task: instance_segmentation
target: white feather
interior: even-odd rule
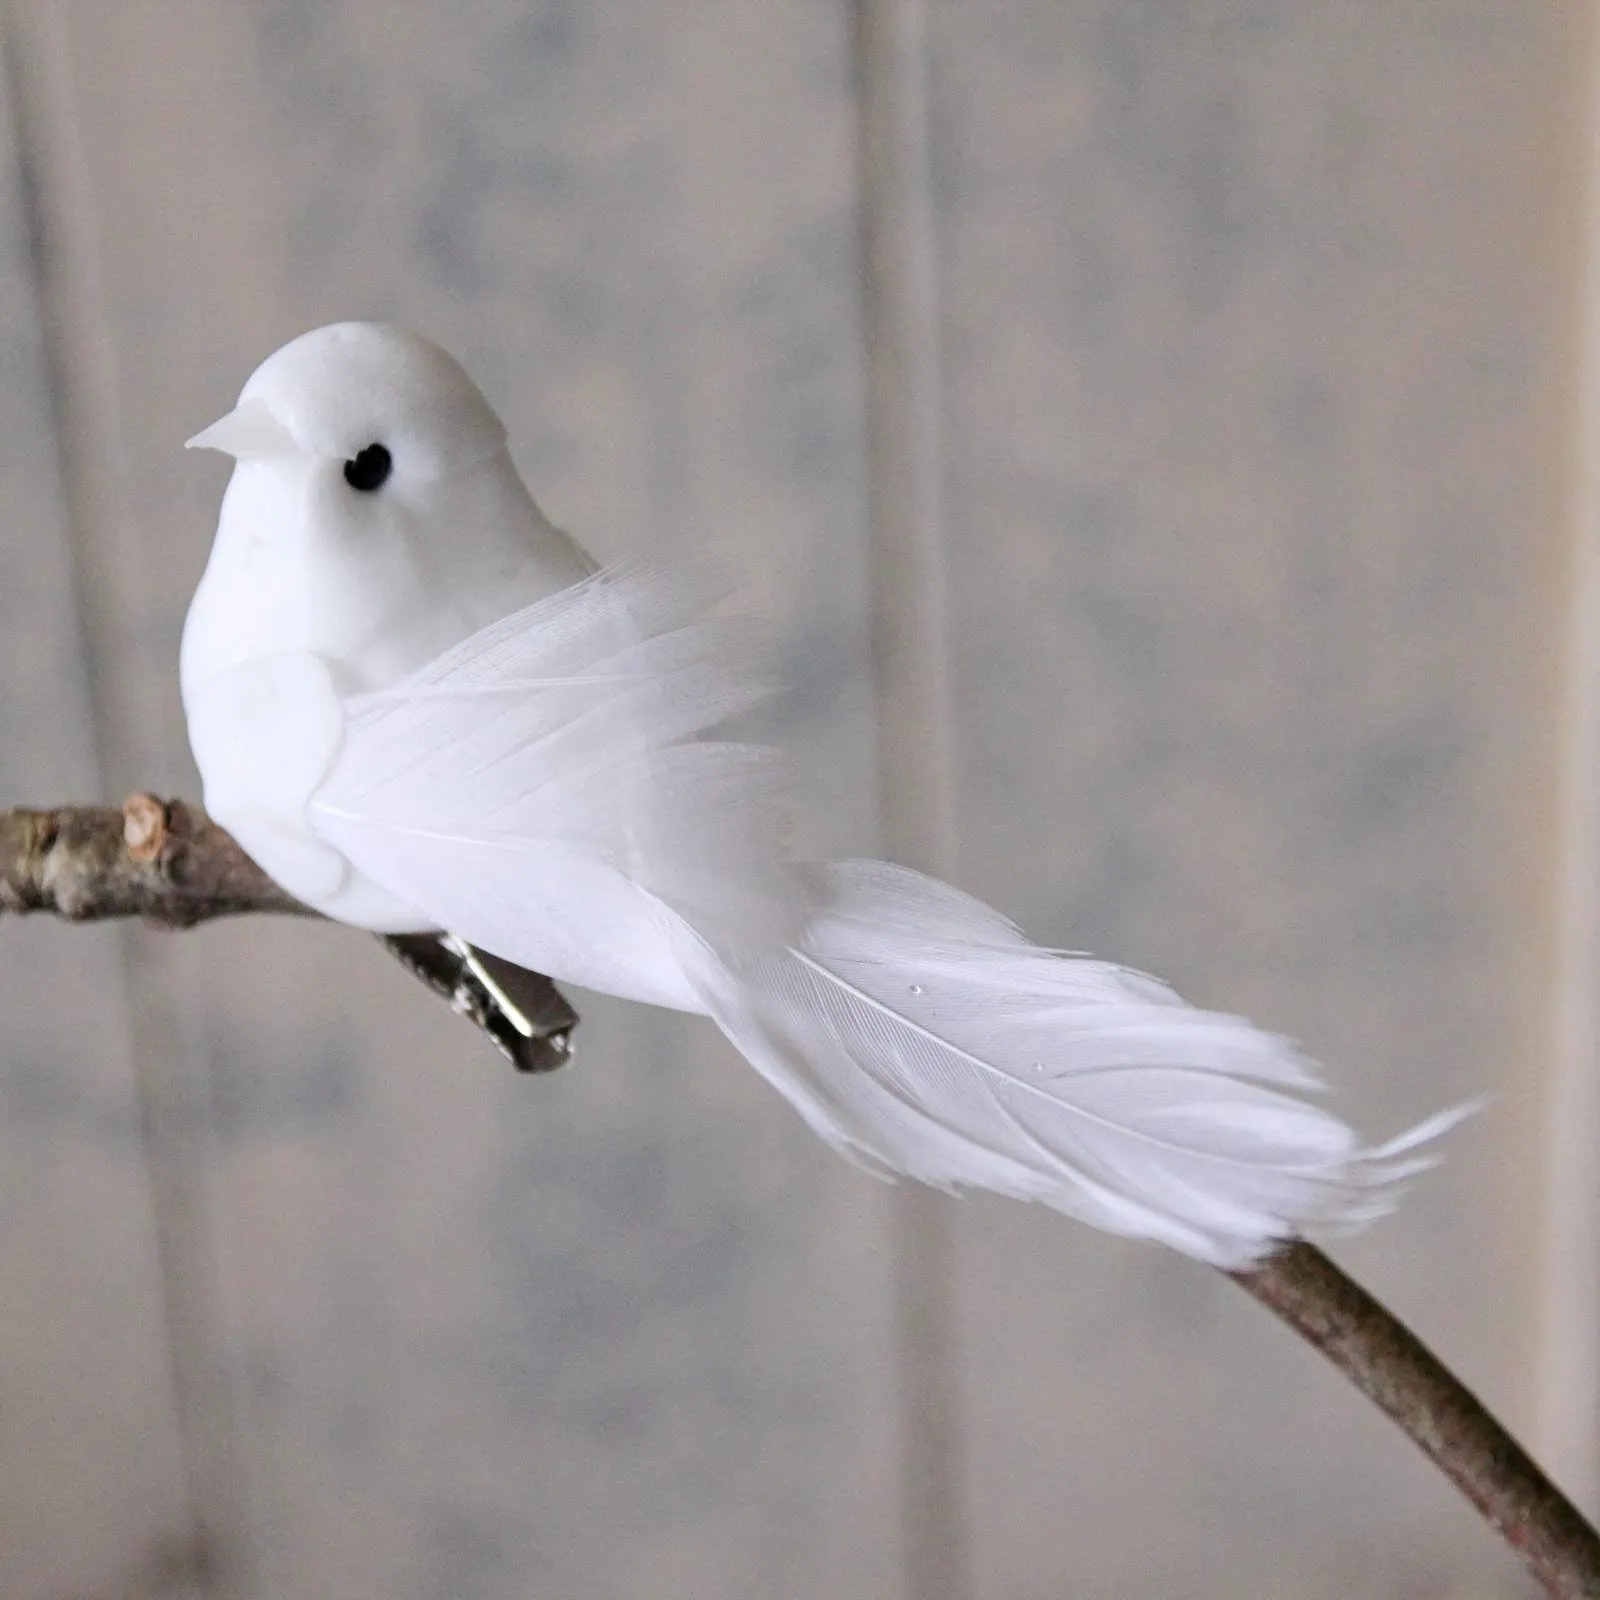
[[[392,688],[352,698],[341,757],[308,808],[312,827],[374,882],[411,887],[405,898],[475,945],[558,979],[652,1003],[703,1011],[703,994],[689,974],[704,947],[687,923],[733,946],[785,936],[798,924],[798,896],[772,864],[780,853],[782,767],[770,751],[691,737],[750,704],[764,691],[731,624],[702,617],[705,600],[692,583],[639,568],[611,569],[493,624]]]
[[[635,567],[604,572],[483,630],[395,687],[351,700],[342,755],[310,806],[313,828],[369,877],[481,948],[566,981],[682,1009],[705,1011],[822,1136],[877,1170],[1037,1200],[1119,1234],[1160,1241],[1218,1266],[1241,1267],[1293,1234],[1356,1228],[1392,1207],[1401,1181],[1433,1161],[1422,1149],[1467,1112],[1444,1113],[1384,1146],[1364,1149],[1344,1121],[1304,1097],[1322,1087],[1313,1068],[1290,1043],[1236,1018],[1194,1009],[1155,980],[1102,962],[1036,948],[992,908],[924,876],[874,861],[795,869],[781,866],[781,772],[766,751],[696,738],[761,692],[724,625],[707,621],[694,588]]]
[[[1093,959],[1040,949],[991,908],[932,879],[889,864],[861,860],[810,869],[817,911],[794,948],[728,958],[729,981],[712,1012],[749,1059],[792,1099],[824,1138],[880,1167],[945,1187],[971,1186],[1040,1202],[1119,1234],[1159,1241],[1221,1267],[1246,1266],[1289,1235],[1356,1229],[1392,1208],[1402,1180],[1433,1163],[1423,1147],[1473,1109],[1449,1112],[1376,1149],[1364,1149],[1344,1121],[1302,1096],[1322,1089],[1314,1068],[1289,1042],[1231,1016],[1195,1009],[1153,978]]]

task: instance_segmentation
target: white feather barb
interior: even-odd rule
[[[880,862],[846,862],[809,870],[818,910],[793,950],[729,958],[731,981],[712,1011],[736,1043],[829,1142],[877,1167],[945,1187],[979,1187],[1047,1205],[1118,1234],[1155,1240],[1223,1268],[1243,1268],[1291,1236],[1354,1231],[1393,1208],[1404,1180],[1436,1162],[1426,1147],[1476,1108],[1445,1112],[1375,1149],[1363,1147],[1343,1120],[1303,1097],[1323,1088],[1314,1068],[1289,1042],[1232,1017],[1190,1007],[1157,980],[1096,960],[1041,950],[993,909],[933,879]]]
[[[476,945],[557,979],[653,1003],[702,1010],[700,991],[687,977],[701,947],[683,919],[733,943],[787,937],[799,923],[799,899],[773,864],[783,851],[785,769],[772,751],[694,737],[762,697],[765,689],[737,625],[708,617],[705,586],[642,567],[611,568],[482,630],[400,684],[350,700],[342,752],[310,805],[311,826],[367,876]]]
[[[1356,1229],[1392,1208],[1404,1181],[1436,1160],[1427,1147],[1474,1108],[1447,1112],[1378,1147],[1363,1147],[1346,1123],[1311,1099],[1322,1087],[1314,1067],[1288,1042],[1236,1018],[1190,1007],[1158,981],[1103,962],[1037,948],[994,910],[930,878],[876,861],[785,868],[781,771],[767,752],[697,737],[759,696],[758,679],[722,622],[705,621],[703,591],[640,567],[607,571],[484,630],[396,687],[352,701],[342,754],[310,809],[315,830],[369,877],[477,946],[558,979],[645,1001],[705,1011],[827,1141],[878,1171],[1036,1200],[1119,1234],[1155,1240],[1222,1267],[1245,1267],[1289,1236]]]

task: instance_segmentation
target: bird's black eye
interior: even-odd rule
[[[392,471],[392,456],[383,444],[375,442],[361,450],[354,457],[344,462],[343,473],[346,481],[353,489],[365,493],[374,492],[384,484]]]

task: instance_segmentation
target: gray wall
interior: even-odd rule
[[[1098,949],[1299,1036],[1329,1064],[1344,1109],[1375,1133],[1480,1090],[1498,1097],[1394,1220],[1339,1251],[1517,1425],[1544,1430],[1576,1489],[1591,1487],[1594,1419],[1559,1363],[1593,1353],[1581,1250],[1592,1170],[1569,1138],[1567,1189],[1546,1182],[1578,903],[1560,785],[1577,760],[1571,643],[1589,36],[1579,6],[929,0],[926,119],[893,37],[913,6],[757,5],[558,0],[8,0],[0,36],[0,800],[44,802],[195,788],[176,695],[175,646],[226,468],[177,450],[283,338],[337,316],[403,318],[455,348],[499,406],[545,507],[602,554],[712,550],[732,557],[775,622],[795,690],[773,721],[801,757],[807,842],[932,858],[1049,943]],[[882,1188],[830,1156],[703,1025],[589,997],[575,1070],[524,1083],[356,934],[250,923],[188,934],[0,926],[0,1589],[19,1600],[208,1599],[921,1600],[1520,1595],[1521,1581],[1488,1532],[1359,1399],[1216,1274],[1024,1208]]]

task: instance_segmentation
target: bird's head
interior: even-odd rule
[[[430,483],[495,456],[505,447],[505,429],[471,378],[451,356],[423,336],[387,324],[347,322],[312,330],[278,349],[247,379],[236,408],[188,441],[188,447],[218,449],[242,463],[261,463],[343,480],[345,494],[377,497],[393,485]]]
[[[515,470],[500,421],[460,364],[429,340],[391,325],[349,322],[306,332],[268,357],[246,382],[235,408],[188,443],[222,451],[237,461],[220,510],[215,540],[184,631],[186,680],[199,682],[251,656],[307,649],[339,663],[344,683],[366,687],[390,682],[502,615],[589,575],[593,562],[544,518]]]

